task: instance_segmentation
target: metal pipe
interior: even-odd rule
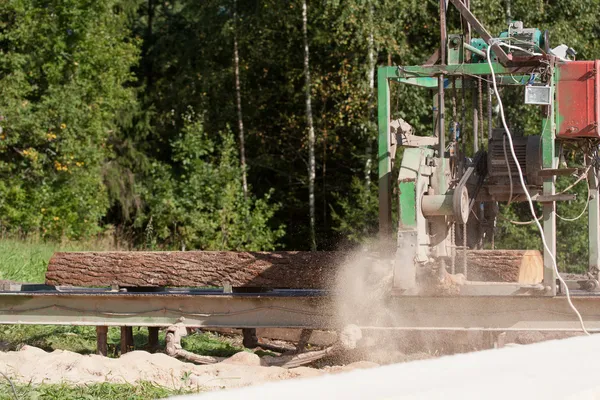
[[[600,271],[600,216],[599,181],[598,170],[593,166],[588,170],[589,194],[588,229],[588,245],[589,260],[588,267],[588,272],[597,279],[598,279]],[[587,155],[586,162],[589,166],[593,161],[591,157]]]
[[[446,0],[439,0],[440,26],[440,64],[445,65],[447,61],[446,58],[447,34],[446,25]]]
[[[427,195],[422,197],[421,202],[421,206],[422,214],[427,217],[430,216],[446,216],[453,215],[453,195]]]
[[[466,43],[463,43],[464,48],[484,58],[485,59],[487,59],[487,54],[481,50],[465,42]]]
[[[473,87],[473,96],[472,100],[473,110],[473,156],[479,151],[478,135],[479,116],[478,111],[478,101],[477,88]]]
[[[445,153],[445,112],[444,89],[444,83],[445,79],[443,74],[441,74],[438,79],[438,118],[438,123],[439,153],[439,157],[443,158]],[[443,176],[444,168],[444,163],[441,163],[441,173]]]
[[[438,79],[439,113],[439,124],[438,126],[439,130],[438,134],[439,142],[439,157],[443,158],[445,153],[445,117],[444,88],[445,79],[444,78],[444,74],[441,74]],[[445,66],[446,63],[446,4],[445,0],[439,0],[440,26],[440,63]],[[441,166],[440,176],[444,175],[444,164],[442,161]]]
[[[487,89],[487,97],[488,95],[487,102],[488,124],[488,144],[492,137],[493,122],[492,119],[492,109],[493,105],[492,100],[492,94],[490,84],[488,80],[486,87]]]
[[[469,43],[471,42],[471,26],[468,20],[461,14],[461,17],[463,21],[463,32],[465,39],[466,42]],[[462,1],[464,4],[466,9],[470,11],[470,0],[464,0]]]

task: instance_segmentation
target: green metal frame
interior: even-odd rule
[[[380,236],[386,240],[392,237],[391,190],[392,185],[391,169],[392,163],[390,147],[390,82],[413,85],[425,88],[438,89],[438,76],[443,75],[445,79],[445,87],[462,87],[463,83],[462,76],[474,77],[490,75],[492,70],[497,76],[498,85],[520,85],[536,67],[534,66],[504,66],[499,63],[483,63],[468,64],[394,67],[382,67],[378,69],[378,82],[379,162]],[[555,136],[556,132],[555,115],[556,100],[553,107],[546,107],[542,130],[542,152],[543,168],[555,168],[556,164]],[[555,202],[543,204],[544,234],[551,252],[556,257],[556,223]],[[544,251],[544,283],[547,295],[556,295],[555,283],[556,277],[549,253]],[[547,178],[543,184],[544,195],[555,194],[555,178]],[[400,209],[414,208],[414,198],[400,194]],[[597,228],[590,228],[590,249],[593,238],[598,238]],[[409,192],[408,183],[401,183],[400,193]],[[600,264],[597,247],[594,255],[596,265]],[[550,84],[556,86],[557,74],[553,75]],[[599,219],[597,214],[590,213],[590,223],[595,214],[594,222]]]

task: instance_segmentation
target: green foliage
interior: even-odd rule
[[[3,94],[0,98],[3,132],[0,136],[0,221],[4,230],[53,238],[80,238],[97,232],[107,207],[107,195],[102,181],[101,166],[111,150],[107,144],[116,126],[116,115],[135,102],[134,92],[124,86],[133,80],[130,69],[138,60],[137,46],[128,38],[123,16],[115,11],[116,1],[84,2],[79,0],[57,1],[20,0],[3,3],[0,9],[0,40],[3,50],[0,62],[0,84]]]
[[[237,134],[237,116],[234,96],[232,2],[227,0],[160,2],[156,0],[108,0],[97,2],[78,0],[18,0],[0,3],[0,86],[3,90],[0,99],[0,230],[17,235],[66,240],[88,238],[110,228],[134,247],[162,249],[237,249],[308,248],[307,153],[304,107],[303,45],[300,1],[239,2],[237,32],[248,179],[252,189],[246,199],[240,187]],[[376,91],[370,87],[372,53],[375,65],[421,65],[439,44],[438,1],[330,0],[309,3],[308,28],[313,107],[316,133],[316,207],[318,244],[320,249],[336,248],[341,241],[360,242],[375,231],[377,222],[371,190],[360,189],[376,181]],[[472,10],[494,36],[506,28],[508,18],[523,20],[525,25],[549,29],[552,45],[567,43],[578,51],[579,58],[600,59],[599,1],[528,2],[521,0],[506,2],[482,0],[471,3]],[[393,118],[402,117],[421,135],[431,134],[431,92],[400,85],[392,86],[391,109]],[[513,129],[528,135],[540,133],[539,109],[510,101],[504,105]],[[584,232],[583,219],[574,223],[558,222],[558,228],[571,255],[559,260],[566,265],[576,266],[587,255],[583,239],[569,231]],[[498,246],[512,247],[522,243],[538,247],[535,231],[499,222]],[[448,32],[460,32],[459,13],[451,6],[448,11]],[[514,205],[506,216],[528,220],[527,209]],[[504,99],[522,98],[521,88],[502,90]],[[559,204],[559,212],[572,216],[571,210],[584,204]],[[467,109],[465,132],[470,132],[472,115]],[[448,119],[454,117],[448,103]],[[583,196],[582,184],[575,189]]]
[[[78,400],[82,399],[97,400],[140,400],[164,398],[179,395],[194,393],[195,391],[180,389],[174,390],[162,387],[146,381],[135,384],[126,384],[104,383],[81,385],[76,386],[65,384],[39,384],[41,385],[30,384],[24,385],[20,384],[16,384],[16,391],[19,399],[43,399]],[[14,400],[12,389],[9,383],[8,383],[0,376],[0,400]]]
[[[214,250],[220,249],[251,250],[269,250],[274,248],[277,241],[284,233],[282,225],[276,229],[270,229],[268,224],[278,206],[269,203],[270,193],[258,199],[251,195],[245,198],[241,186],[241,169],[238,162],[233,136],[229,130],[220,133],[221,144],[217,146],[206,134],[201,123],[190,116],[181,133],[171,143],[174,165],[155,162],[152,167],[151,174],[145,195],[149,213],[138,216],[136,223],[142,226],[151,226],[159,242],[187,248]]]
[[[377,231],[378,213],[377,185],[371,184],[368,188],[359,178],[354,178],[352,182],[351,191],[343,197],[338,195],[338,203],[342,212],[331,211],[333,220],[337,225],[335,229],[342,234],[351,244],[358,244],[373,239]]]

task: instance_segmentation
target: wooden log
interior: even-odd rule
[[[191,251],[187,252],[67,252],[55,253],[50,261],[46,276],[46,284],[51,285],[91,286],[150,287],[222,287],[228,285],[240,288],[285,288],[308,289],[330,289],[338,271],[351,253],[333,252],[214,252]],[[523,250],[468,250],[467,257],[469,274],[468,279],[474,281],[537,283],[541,282],[543,271],[542,257],[539,251]],[[462,252],[458,251],[457,263],[461,263]],[[372,258],[374,263],[378,260],[375,254],[365,256]]]
[[[339,265],[343,263],[347,253],[331,252],[230,252],[226,251],[214,252],[190,251],[187,252],[56,252],[50,260],[46,276],[46,283],[50,285],[92,286],[149,287],[165,286],[170,287],[222,287],[227,283],[235,287],[329,289]]]
[[[526,284],[533,284],[542,282],[543,278],[543,258],[540,252],[536,250],[472,250],[467,252],[468,278],[471,281],[512,282],[516,282]]]

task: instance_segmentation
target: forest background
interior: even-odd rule
[[[438,6],[437,1],[392,0],[7,0],[0,2],[0,227],[4,240],[37,241],[48,243],[85,243],[98,238],[110,238],[112,248],[132,249],[333,250],[364,243],[377,232],[376,109],[376,72],[378,66],[422,64],[439,43]],[[525,26],[549,30],[553,45],[565,43],[577,50],[579,59],[600,59],[600,1],[570,0],[471,0],[472,11],[495,35],[506,29],[509,19],[523,20]],[[422,135],[432,134],[431,94],[421,89],[393,86],[392,117],[405,119]],[[573,222],[559,220],[558,254],[561,268],[582,269],[587,262],[587,217]],[[533,225],[518,226],[501,219],[496,232],[496,247],[540,248],[539,237]],[[528,134],[540,134],[539,108],[520,105],[523,94],[514,94],[519,101],[509,101],[507,113],[515,128]],[[559,214],[573,218],[586,204],[585,180],[574,188],[579,200],[558,205]],[[513,220],[529,221],[528,209],[516,203],[503,213]],[[449,10],[449,32],[461,32],[457,11]]]

